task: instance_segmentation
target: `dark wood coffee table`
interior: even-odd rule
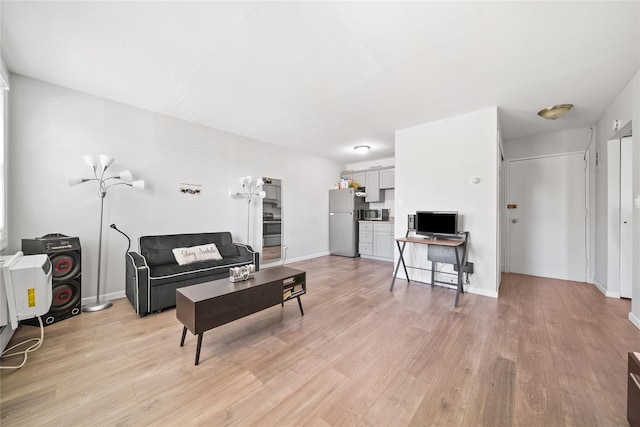
[[[184,325],[180,345],[183,346],[187,330],[198,337],[195,360],[195,365],[199,365],[199,359],[203,333],[206,331],[281,303],[282,307],[285,301],[296,298],[302,315],[304,315],[300,296],[306,293],[306,272],[286,267],[280,266],[257,271],[254,278],[244,281],[234,283],[227,278],[176,289],[176,317]]]

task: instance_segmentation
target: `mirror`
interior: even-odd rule
[[[281,216],[282,206],[281,180],[267,177],[263,177],[264,184],[263,189],[266,194],[263,200],[263,221],[262,234],[263,238],[262,251],[262,261],[267,262],[276,261],[282,259],[282,220]]]

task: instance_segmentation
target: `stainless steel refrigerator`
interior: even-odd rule
[[[357,210],[366,208],[369,205],[364,201],[364,197],[360,197],[356,196],[356,189],[352,188],[348,189],[336,189],[330,190],[329,201],[330,254],[350,257],[356,257],[359,255],[358,246],[358,219]]]

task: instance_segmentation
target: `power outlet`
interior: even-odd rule
[[[465,263],[462,267],[462,271],[465,273],[469,274],[473,274],[474,270],[474,263],[472,262],[465,262]],[[454,263],[454,271],[458,271],[458,269],[456,265]]]

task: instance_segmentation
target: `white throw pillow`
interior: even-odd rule
[[[208,260],[220,260],[223,258],[220,254],[217,247],[214,243],[184,248],[176,248],[172,250],[176,260],[179,265],[184,265],[196,262]]]

